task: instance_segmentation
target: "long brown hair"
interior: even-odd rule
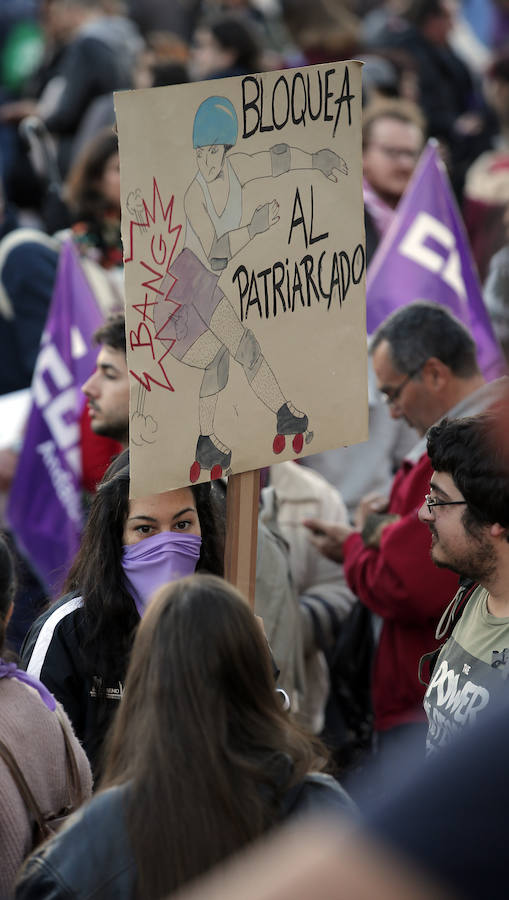
[[[125,693],[108,742],[102,787],[128,783],[127,827],[138,870],[137,897],[160,898],[200,874],[267,830],[277,819],[283,794],[309,771],[322,769],[326,758],[322,747],[293,724],[278,702],[266,639],[242,595],[216,575],[195,575],[161,588],[144,616],[135,639],[125,687]]]

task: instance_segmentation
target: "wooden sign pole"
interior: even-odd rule
[[[250,606],[254,609],[255,595],[256,564],[260,477],[260,470],[256,470],[232,475],[228,479],[226,509],[225,567],[224,578],[235,586],[249,601]]]

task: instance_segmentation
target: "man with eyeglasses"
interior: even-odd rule
[[[431,561],[429,533],[416,514],[429,487],[433,472],[426,450],[426,432],[445,416],[455,418],[482,412],[498,399],[506,388],[504,380],[487,385],[478,368],[474,341],[463,325],[444,307],[437,304],[418,301],[396,311],[383,322],[374,334],[370,350],[379,388],[385,396],[393,419],[403,418],[418,431],[420,440],[404,461],[395,478],[386,512],[374,513],[366,503],[359,508],[356,528],[312,520],[306,522],[312,533],[311,541],[325,555],[342,563],[350,588],[365,605],[381,618],[382,624],[374,667],[372,692],[375,722],[381,750],[388,749],[403,731],[420,730],[425,738],[425,719],[422,707],[423,687],[418,680],[418,666],[421,655],[438,647],[435,637],[436,624],[457,587],[457,579],[451,572],[436,568]]]
[[[433,472],[427,494],[419,512],[419,520],[428,527],[432,537],[431,556],[436,566],[448,569],[478,584],[469,596],[451,635],[442,647],[434,666],[424,700],[424,707],[429,723],[427,746],[429,751],[444,746],[456,732],[476,721],[496,694],[506,690],[509,671],[509,474],[507,446],[502,443],[495,413],[488,413],[481,416],[442,422],[429,431],[427,446]],[[443,637],[450,619],[458,618],[456,610],[462,603],[464,587],[454,597],[437,628],[437,637]]]
[[[396,209],[415,169],[424,144],[425,136],[424,120],[418,108],[408,101],[396,99],[379,103],[365,111],[363,123],[363,189],[365,206],[366,262],[368,266],[380,241],[386,232],[394,217]]]

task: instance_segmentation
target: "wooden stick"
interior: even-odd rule
[[[235,586],[249,601],[250,605],[254,610],[258,520],[260,480],[260,470],[231,475],[228,480],[226,514],[225,565],[225,579]]]

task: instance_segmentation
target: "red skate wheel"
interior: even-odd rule
[[[273,442],[273,452],[276,454],[280,454],[285,448],[285,435],[277,434]]]
[[[293,439],[292,444],[295,453],[299,453],[302,451],[304,440],[303,433],[298,433],[300,434],[295,435]]]
[[[211,480],[216,480],[222,477],[222,468],[219,464],[212,466],[211,473]]]
[[[195,483],[198,479],[200,475],[201,469],[200,463],[196,459],[190,469],[190,479],[191,483]]]

